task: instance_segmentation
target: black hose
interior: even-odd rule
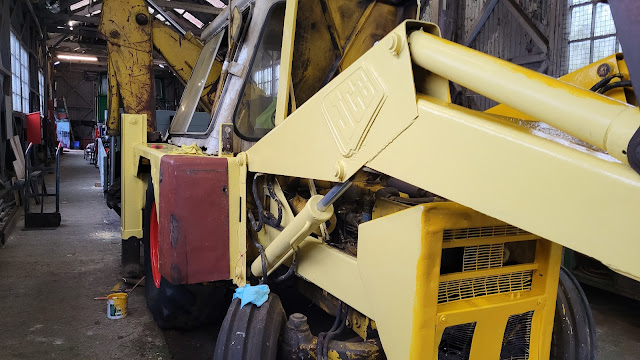
[[[336,315],[336,318],[333,325],[330,330],[326,333],[322,332],[318,334],[316,345],[317,355],[317,360],[322,360],[324,354],[323,350],[324,346],[324,339],[325,335],[334,332],[338,328],[340,320],[342,316],[342,302],[343,301],[339,300],[338,307],[338,311]]]
[[[610,81],[614,79],[614,78],[618,78],[622,79],[623,77],[622,73],[618,73],[606,77],[601,80],[591,87],[590,90],[591,91],[595,92],[599,90],[604,86],[610,83]]]
[[[625,80],[621,81],[608,84],[604,86],[596,92],[600,94],[604,94],[611,90],[615,88],[626,87],[632,87],[632,84],[630,80]]]
[[[273,280],[275,284],[276,283],[280,283],[286,280],[292,276],[295,272],[296,264],[296,252],[294,252],[293,255],[293,259],[291,264],[289,268],[286,273],[280,276]]]
[[[346,320],[348,313],[348,306],[345,306],[343,311],[342,303],[339,308],[339,312],[337,316],[337,320],[339,316],[340,327],[327,333],[323,340],[323,345],[322,349],[323,351],[322,356],[322,360],[329,360],[328,351],[329,353],[329,344],[332,339],[343,331],[346,325]]]
[[[276,203],[278,207],[278,217],[276,218],[269,212],[265,211],[258,192],[257,178],[263,174],[257,173],[254,176],[252,187],[252,192],[258,211],[258,222],[252,221],[253,228],[257,232],[261,231],[264,224],[270,225],[271,227],[282,230],[281,225],[283,214],[283,206],[282,204],[276,195],[270,182],[267,181],[267,186],[269,195]]]
[[[247,224],[247,228],[249,235],[250,238],[260,253],[262,270],[263,274],[262,278],[259,283],[262,284],[267,284],[268,272],[267,270],[268,268],[267,258],[265,253],[264,248],[257,240],[254,236],[252,230],[249,226],[249,224]],[[252,219],[253,216],[250,213],[249,215]]]
[[[257,179],[260,174],[256,173],[253,180],[252,185],[252,192],[256,206],[258,209],[258,220],[257,224],[253,221],[252,220],[252,224],[256,232],[262,231],[261,230],[263,226],[263,217],[262,215],[263,211],[262,204],[258,195],[257,184]],[[250,217],[253,219],[253,216]]]
[[[279,199],[276,195],[273,189],[273,187],[271,182],[267,182],[267,187],[269,194],[269,195],[276,203],[278,207],[278,216],[274,224],[269,224],[275,228],[276,228],[280,227],[283,215],[283,206]]]

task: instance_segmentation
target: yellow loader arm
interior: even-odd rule
[[[640,280],[640,266],[635,256],[640,252],[636,224],[640,211],[640,176],[628,166],[626,152],[629,141],[640,125],[640,112],[637,108],[565,83],[439,38],[435,27],[420,22],[406,22],[388,35],[350,67],[246,152],[250,171],[342,182],[350,178],[361,168],[368,167],[397,178],[599,260],[623,274]],[[451,104],[448,100],[446,78],[607,151],[616,159],[547,137],[505,119]],[[412,65],[416,65],[423,70],[412,72]]]

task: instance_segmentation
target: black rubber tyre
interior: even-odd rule
[[[239,299],[234,299],[228,310],[219,333],[214,353],[214,360],[276,360],[280,336],[286,321],[286,316],[278,296],[271,292],[267,301],[259,307],[252,304],[248,304],[241,308]]]
[[[143,218],[143,234],[145,269],[145,293],[147,306],[154,320],[160,328],[165,329],[177,328],[182,329],[190,329],[211,323],[221,317],[229,302],[230,294],[228,284],[202,284],[172,285],[165,277],[160,277],[160,284],[157,288],[153,276],[150,249],[150,233],[151,209],[155,199],[150,179],[146,197],[146,203]]]
[[[550,358],[552,360],[594,360],[597,354],[596,337],[596,330],[590,306],[586,297],[579,283],[567,268],[561,267],[557,297]]]

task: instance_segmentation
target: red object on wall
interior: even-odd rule
[[[160,273],[173,284],[189,284],[230,279],[229,240],[229,216],[228,167],[226,158],[174,155],[162,156],[160,168],[159,203],[159,263]]]
[[[27,135],[27,142],[31,142],[34,144],[42,144],[42,134],[41,117],[39,112],[34,112],[36,113],[31,113],[26,115]]]

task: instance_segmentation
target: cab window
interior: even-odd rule
[[[267,16],[261,38],[248,74],[240,100],[234,116],[234,127],[237,135],[242,139],[248,141],[257,141],[274,127],[281,54],[282,38],[284,22],[285,2],[272,6]]]

